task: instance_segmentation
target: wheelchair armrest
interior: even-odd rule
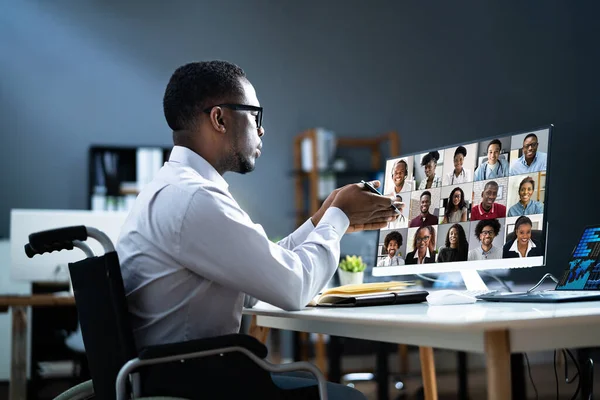
[[[258,357],[262,359],[266,357],[268,352],[266,346],[253,337],[245,334],[230,334],[220,336],[193,340],[189,341],[152,346],[141,349],[138,356],[140,360],[145,360],[170,356],[179,355],[215,349],[232,347],[237,346],[246,348]]]

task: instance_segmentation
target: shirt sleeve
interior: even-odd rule
[[[301,309],[323,288],[335,273],[340,255],[340,239],[350,224],[347,217],[341,210],[332,207],[326,211],[318,225],[310,230],[308,224],[313,224],[309,221],[284,240],[284,247],[270,241],[261,225],[254,223],[229,194],[214,189],[198,190],[192,198],[182,222],[178,242],[179,251],[174,256],[178,263],[215,284],[250,295],[255,298],[287,310]]]
[[[298,228],[291,234],[285,238],[279,241],[277,244],[286,249],[291,250],[304,241],[312,231],[315,227],[310,218]]]

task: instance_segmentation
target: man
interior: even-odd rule
[[[397,266],[404,265],[405,263],[404,259],[397,254],[403,242],[402,235],[397,231],[392,231],[385,236],[384,242],[384,246],[387,256],[379,261],[377,265],[378,267],[383,266]]]
[[[472,208],[471,213],[471,221],[498,218],[504,218],[506,215],[506,206],[495,202],[498,194],[498,190],[499,186],[497,182],[493,181],[490,181],[485,184],[482,194],[482,202],[478,205]]]
[[[502,247],[493,246],[493,240],[499,234],[501,226],[497,219],[489,219],[487,220],[482,220],[478,222],[475,228],[475,237],[481,242],[480,246],[469,251],[468,256],[468,261],[477,260],[494,259],[498,259],[502,258]]]
[[[530,133],[525,138],[523,142],[523,155],[511,164],[510,171],[510,175],[515,175],[526,174],[534,172],[544,171],[546,170],[547,154],[542,152],[537,151],[539,144],[538,137],[534,133]]]
[[[504,159],[499,157],[502,150],[502,142],[498,139],[492,139],[487,146],[487,160],[481,163],[475,172],[474,180],[477,181],[499,178],[508,176],[509,170],[509,163]]]
[[[419,227],[438,224],[438,217],[430,213],[429,209],[431,205],[431,192],[425,190],[420,197],[420,214],[418,215],[409,222],[409,227]]]
[[[254,223],[233,198],[222,175],[228,171],[244,174],[252,171],[262,150],[262,111],[254,89],[239,66],[221,61],[212,61],[187,64],[177,69],[168,83],[163,100],[165,117],[173,133],[174,146],[168,161],[139,195],[123,227],[117,246],[136,344],[141,347],[235,333],[239,332],[244,294],[288,310],[300,310],[321,290],[335,273],[340,255],[340,239],[345,232],[382,228],[396,217],[390,198],[364,190],[362,185],[349,185],[333,192],[318,211],[297,230],[277,244],[271,242],[260,225]],[[215,369],[201,373],[188,366],[175,363],[146,376],[144,388],[155,388],[159,380],[152,376],[164,377],[171,388],[177,387],[181,397],[195,397],[205,383],[228,380],[241,395],[251,393],[252,379],[243,381],[244,373],[241,365],[234,371]],[[296,387],[288,382],[279,382],[282,386]],[[342,393],[352,398],[359,392]]]
[[[413,182],[409,180],[407,182],[408,172],[408,164],[404,159],[400,159],[394,163],[392,170],[392,181],[394,185],[391,192],[386,195],[391,196],[396,196],[403,192],[412,191],[413,189]]]

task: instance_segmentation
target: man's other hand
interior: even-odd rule
[[[364,184],[351,184],[338,189],[329,205],[340,209],[346,214],[350,221],[350,225],[347,232],[352,232],[364,230],[371,230],[384,228],[388,223],[397,219],[399,215],[392,206],[394,204],[391,198],[381,195],[376,194],[364,188]],[[369,182],[376,188],[380,187],[380,182],[376,180]],[[403,207],[403,204],[397,203],[397,207]]]

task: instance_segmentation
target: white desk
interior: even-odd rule
[[[287,312],[264,303],[259,303],[252,309],[243,310],[246,315],[257,315],[257,325],[270,328],[319,333],[370,340],[479,353],[485,353],[487,357],[488,399],[509,399],[511,394],[510,369],[510,353],[517,353],[565,348],[596,347],[600,345],[600,302],[582,302],[558,304],[496,303],[478,302],[468,305],[429,306],[425,303],[418,304],[356,308],[310,308],[295,312]]]

